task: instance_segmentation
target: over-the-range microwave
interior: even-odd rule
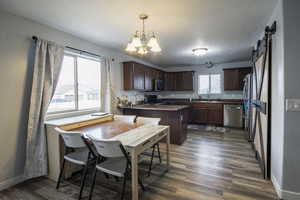
[[[163,80],[155,79],[154,82],[154,91],[162,91],[164,87]]]

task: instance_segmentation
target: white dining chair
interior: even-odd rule
[[[114,120],[120,120],[127,123],[133,124],[135,122],[136,116],[134,115],[114,115],[113,118],[114,116]]]
[[[131,172],[130,167],[131,167],[131,163],[128,154],[123,146],[120,141],[116,140],[97,140],[91,136],[89,136],[90,139],[94,145],[98,154],[103,158],[105,158],[99,164],[95,165],[95,169],[94,170],[92,183],[89,196],[89,200],[91,200],[97,174],[98,170],[116,177],[123,178],[123,185],[121,195],[121,200],[123,200],[126,186],[126,181],[129,176],[130,176]],[[139,185],[141,186],[142,190],[145,190],[143,185],[140,179],[138,178]]]
[[[159,118],[141,117],[137,117],[136,121],[137,123],[141,123],[145,125],[148,124],[155,125],[159,125],[159,122],[162,120]],[[161,163],[162,161],[160,151],[159,142],[158,142],[152,146],[152,151],[150,163],[148,172],[148,176],[150,176],[152,168],[153,161],[155,150],[156,149],[157,149],[159,161]],[[142,155],[147,156],[149,156],[149,154],[145,153],[142,153]]]
[[[159,118],[143,117],[137,117],[136,120],[137,124],[138,123],[146,124],[159,125],[159,122],[162,120]]]
[[[65,165],[65,161],[71,162],[71,163],[83,166],[83,170],[81,176],[80,192],[79,193],[78,199],[81,199],[82,193],[84,187],[85,181],[88,171],[89,166],[94,165],[97,157],[97,155],[93,151],[89,145],[85,141],[82,136],[80,132],[77,132],[65,131],[57,127],[55,130],[56,131],[60,134],[64,142],[66,148],[64,154],[63,161],[56,187],[56,189],[59,189],[60,183],[62,179],[64,169]],[[71,152],[67,150],[72,150]]]

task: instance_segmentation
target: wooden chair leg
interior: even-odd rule
[[[148,172],[148,176],[150,176],[151,173],[153,160],[155,151],[155,146],[154,148],[153,146],[152,151],[151,159]]]
[[[90,190],[89,199],[90,200],[92,199],[92,195],[95,183],[96,179],[97,172],[97,168],[95,167],[93,174],[93,178],[92,183]]]
[[[56,187],[56,189],[59,189],[60,184],[63,174],[63,172],[65,164],[65,159],[63,159],[63,161],[59,176]]]
[[[85,180],[87,175],[88,169],[88,164],[86,164],[84,168],[83,172],[81,176],[83,176],[81,178],[80,193],[79,192],[78,200],[80,200],[81,199],[84,186]]]

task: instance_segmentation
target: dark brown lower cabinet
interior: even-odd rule
[[[216,108],[218,109],[208,109],[208,124],[224,125],[223,124],[223,110]]]
[[[191,111],[191,115],[192,121],[193,123],[202,124],[209,124],[223,126],[223,104],[219,103],[193,103]]]
[[[189,108],[182,109],[177,111],[155,110],[145,110],[130,108],[123,108],[123,114],[126,115],[133,115],[145,117],[152,117],[161,118],[161,120],[160,124],[163,125],[169,125],[170,127],[170,140],[171,144],[175,144],[180,145],[186,140],[187,134],[187,127],[189,115]]]
[[[192,112],[192,122],[202,124],[207,123],[208,119],[208,109],[206,108],[199,108],[195,107],[194,109],[193,107],[191,114]]]

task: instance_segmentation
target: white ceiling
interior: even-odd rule
[[[250,58],[252,44],[259,31],[263,31],[264,27],[274,8],[277,0],[85,0],[0,0],[0,8],[14,14],[22,16],[72,34],[82,38],[119,51],[123,51],[129,39],[136,30],[140,28],[140,22],[137,16],[141,13],[145,13],[150,16],[146,23],[146,30],[154,31],[157,35],[163,51],[158,55],[152,55],[144,57],[144,59],[160,66],[167,66],[190,65],[201,64],[207,61],[211,61],[216,63],[238,61],[246,60]],[[208,55],[203,57],[194,57],[191,50],[198,47],[204,47],[209,49]]]

